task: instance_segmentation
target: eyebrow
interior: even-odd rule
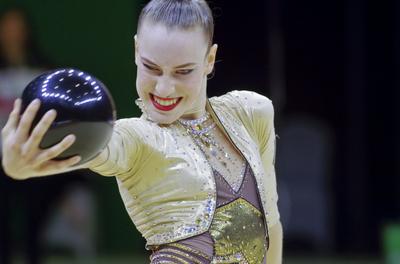
[[[173,67],[175,68],[184,68],[192,66],[194,66],[197,64],[195,63],[187,63],[177,66]],[[158,66],[157,64],[148,59],[144,57],[141,57],[141,61],[142,60],[147,63],[150,64],[157,66]]]

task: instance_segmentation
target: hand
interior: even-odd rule
[[[73,144],[75,140],[75,135],[67,135],[62,141],[55,145],[46,149],[41,149],[39,145],[52,123],[56,117],[56,110],[51,110],[46,112],[30,134],[31,125],[34,119],[40,106],[40,101],[37,99],[30,103],[20,118],[21,104],[21,100],[17,99],[14,103],[14,108],[10,114],[7,122],[2,131],[2,164],[5,172],[14,179],[21,180],[33,177],[44,176],[70,171],[72,166],[79,162],[81,158],[76,156],[60,161],[52,160]]]

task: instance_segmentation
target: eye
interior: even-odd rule
[[[194,69],[184,69],[176,71],[177,74],[186,75],[191,74],[189,73],[193,72]]]
[[[158,69],[147,64],[143,63],[144,67],[151,71],[160,71]]]

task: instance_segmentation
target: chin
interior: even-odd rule
[[[168,116],[163,115],[159,113],[151,113],[149,116],[151,120],[159,124],[166,125],[172,124],[174,122],[179,119],[179,116],[174,115]]]

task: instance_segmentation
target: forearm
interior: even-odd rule
[[[282,262],[282,257],[283,239],[283,235],[282,226],[280,222],[277,223],[269,229],[270,246],[267,252],[267,263],[270,264],[281,264]]]

